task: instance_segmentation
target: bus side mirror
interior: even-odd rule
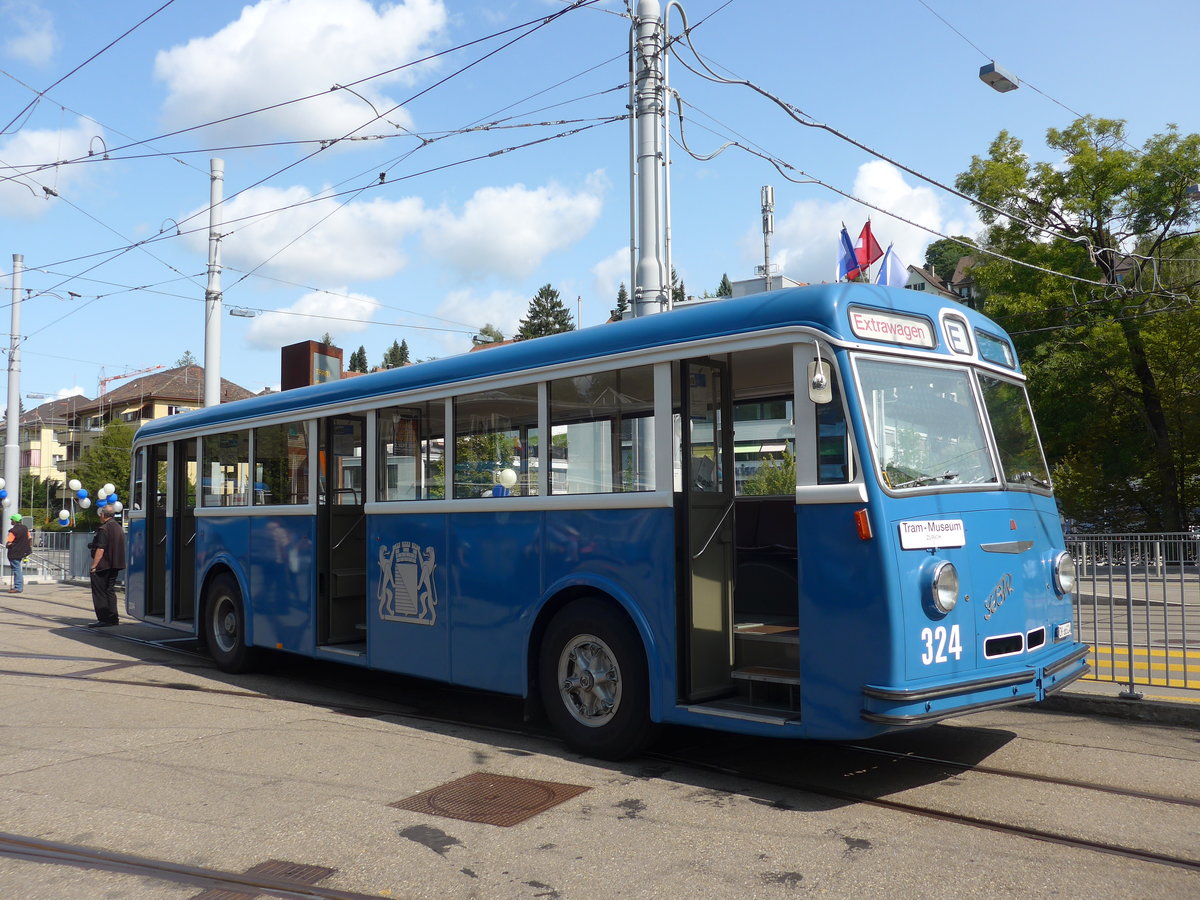
[[[826,404],[832,401],[832,374],[830,362],[822,360],[816,360],[808,364],[809,392],[809,399],[816,404]]]

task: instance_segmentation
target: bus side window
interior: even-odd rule
[[[653,369],[649,365],[555,380],[549,383],[549,412],[551,433],[550,456],[551,465],[550,492],[554,494],[588,494],[654,490],[653,413]]]
[[[248,429],[239,431],[208,435],[202,438],[202,507],[248,506],[250,489],[249,434]]]
[[[458,396],[454,401],[454,424],[455,430],[453,495],[455,499],[491,497],[496,484],[504,484],[509,493],[504,496],[529,496],[538,494],[538,384],[527,384]],[[507,485],[506,469],[516,476],[511,486]]]
[[[379,410],[377,416],[377,499],[381,501],[445,499],[445,468],[444,401],[431,401],[403,407],[391,407]]]
[[[259,427],[254,431],[254,467],[255,475],[253,501],[255,505],[283,505],[307,503],[309,487],[307,429],[304,423],[298,422]]]
[[[836,370],[831,367],[829,378],[832,395],[830,402],[816,405],[818,484],[846,483],[851,479],[849,436],[842,396]]]

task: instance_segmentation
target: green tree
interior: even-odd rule
[[[404,353],[399,342],[395,340],[389,349],[385,351],[380,368],[386,369],[399,367],[405,364]]]
[[[671,281],[670,285],[671,297],[673,304],[678,304],[683,303],[686,299],[686,289],[674,266],[671,267]]]
[[[177,367],[194,366],[199,364],[197,359],[189,349],[184,351],[180,358],[176,360],[174,365]]]
[[[489,322],[484,325],[475,336],[472,337],[472,345],[477,346],[486,344],[503,342],[506,339],[503,333]]]
[[[320,342],[326,348],[334,346],[334,340],[332,336],[328,331],[323,336]]]
[[[364,373],[368,372],[368,366],[365,348],[361,344],[359,348],[351,353],[347,367],[349,371]]]
[[[721,280],[716,290],[715,296],[727,298],[733,295],[732,283],[728,277],[727,273],[723,273]]]
[[[525,318],[521,320],[515,340],[525,340],[573,330],[573,326],[571,314],[561,299],[559,292],[550,285],[543,285],[531,300]]]
[[[402,339],[400,343],[398,358],[399,358],[400,365],[408,365],[411,361],[410,351],[406,339]]]
[[[610,311],[610,319],[619,321],[624,319],[628,313],[630,308],[630,300],[628,291],[624,282],[621,282],[618,289],[615,308]]]
[[[74,474],[93,498],[106,483],[113,484],[122,503],[128,503],[126,495],[129,488],[131,450],[134,432],[132,426],[116,418],[106,426],[96,442],[83,452]],[[79,518],[92,522],[98,521],[94,506],[88,510],[79,512]]]
[[[1020,141],[1003,131],[992,143],[987,157],[974,157],[956,184],[985,203],[978,212],[988,226],[984,247],[1017,260],[1080,279],[1076,281],[993,257],[974,267],[973,275],[986,298],[984,309],[1015,335],[1030,379],[1032,399],[1041,422],[1054,424],[1042,431],[1065,511],[1071,516],[1123,528],[1182,530],[1193,515],[1200,489],[1200,365],[1198,350],[1200,275],[1195,263],[1200,209],[1190,202],[1186,189],[1200,177],[1200,135],[1181,135],[1174,126],[1146,140],[1139,152],[1127,142],[1124,122],[1088,116],[1046,134],[1054,162],[1031,163]]]
[[[795,455],[789,450],[785,450],[779,459],[769,458],[764,460],[756,471],[747,479],[742,488],[742,493],[746,495],[763,496],[794,496],[796,491]]]
[[[963,256],[971,255],[971,248],[976,246],[975,241],[968,237],[959,235],[952,239],[946,238],[939,239],[931,243],[926,249],[924,261],[924,268],[932,271],[940,278],[945,281],[949,281],[952,277],[959,261]]]

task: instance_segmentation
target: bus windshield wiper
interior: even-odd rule
[[[1032,474],[1032,472],[1026,471],[1017,473],[1012,480],[1018,483],[1031,483],[1049,490],[1052,486],[1048,481],[1040,479]]]
[[[941,480],[949,481],[959,476],[959,472],[946,471],[945,473],[937,475],[920,475],[909,481],[893,485],[893,489],[898,489],[916,486],[923,486]]]

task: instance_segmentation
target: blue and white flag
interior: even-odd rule
[[[860,269],[855,247],[849,236],[843,223],[840,236],[840,247],[838,265],[838,281],[850,280],[858,276]]]
[[[893,249],[893,245],[889,244],[874,283],[880,285],[898,287],[902,288],[906,286],[908,275],[907,269]]]

